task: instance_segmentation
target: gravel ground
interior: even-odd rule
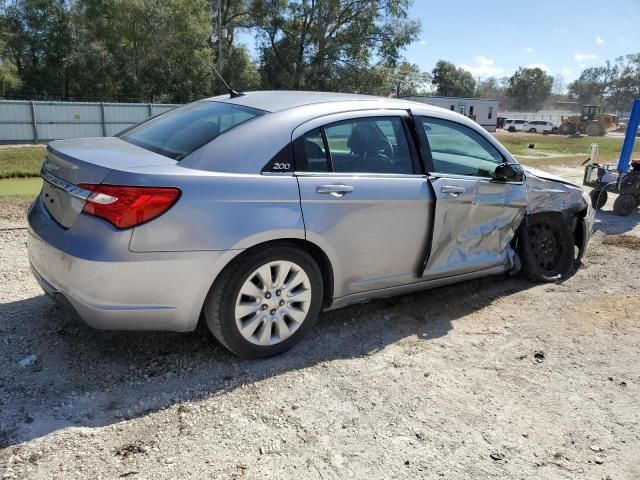
[[[0,478],[68,479],[243,478],[251,479],[450,478],[640,479],[640,252],[632,239],[640,238],[640,212],[625,219],[601,211],[594,240],[581,268],[562,284],[535,285],[519,278],[496,277],[342,309],[325,314],[306,340],[287,354],[258,362],[235,359],[200,330],[192,334],[99,332],[88,328],[44,297],[30,274],[25,249],[26,234],[22,218],[23,205],[0,204]]]

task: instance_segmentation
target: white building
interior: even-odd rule
[[[455,111],[473,119],[487,130],[493,132],[496,130],[499,101],[493,100],[474,98],[451,97],[431,96],[408,96],[403,99],[425,103]]]

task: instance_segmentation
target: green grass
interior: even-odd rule
[[[46,151],[46,146],[29,146],[27,147],[4,147],[0,148],[0,179],[38,177],[43,159]]]
[[[533,166],[558,165],[578,166],[586,159],[589,148],[592,143],[597,143],[599,147],[599,154],[598,159],[599,163],[616,163],[619,157],[623,142],[623,137],[590,137],[572,138],[556,135],[498,133],[494,136],[512,153],[517,156],[528,155],[534,156],[540,154],[540,158],[521,159],[523,163]],[[636,140],[633,157],[640,158],[640,140]],[[544,154],[563,155],[559,157],[545,158]],[[530,143],[536,144],[534,149],[527,148]]]
[[[39,193],[42,187],[42,180],[39,178],[11,178],[7,179],[0,179],[0,197],[34,197]]]

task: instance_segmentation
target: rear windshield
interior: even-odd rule
[[[200,101],[176,109],[149,120],[121,134],[120,138],[128,142],[176,160],[180,160],[200,147],[211,141],[224,132],[251,119],[266,113],[256,109],[222,102]]]

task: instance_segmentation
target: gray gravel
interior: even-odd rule
[[[640,479],[640,251],[600,244],[606,232],[638,235],[639,212],[624,220],[606,213],[582,268],[563,284],[535,285],[520,279],[497,277],[361,305],[325,314],[306,340],[289,353],[262,361],[243,361],[231,356],[202,330],[191,334],[99,332],[88,328],[45,298],[30,275],[26,258],[24,230],[0,230],[0,478],[68,479],[245,478],[251,479],[438,478],[505,478]],[[5,202],[0,216],[7,227],[9,215]],[[33,354],[35,362],[22,367],[20,363]],[[19,212],[11,225],[20,226]]]

